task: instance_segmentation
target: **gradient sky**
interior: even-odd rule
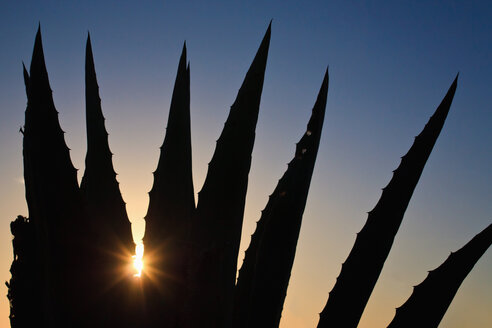
[[[191,67],[191,109],[195,192],[201,188],[215,144],[240,85],[269,22],[273,17],[272,36],[249,183],[240,257],[240,263],[262,209],[294,153],[294,145],[304,131],[327,64],[331,74],[324,129],[281,324],[282,328],[314,327],[339,271],[367,217],[366,212],[373,208],[393,171],[444,95],[455,76],[460,71],[458,89],[446,123],[413,196],[391,252],[360,323],[360,328],[385,327],[394,316],[394,308],[401,305],[426,275],[492,221],[492,61],[492,3],[483,1],[182,1],[117,1],[2,1],[0,5],[0,135],[0,280],[8,281],[12,252],[9,224],[18,214],[27,215],[22,178],[22,136],[18,131],[23,124],[26,101],[21,62],[29,66],[37,24],[41,22],[45,56],[56,107],[74,165],[83,173],[85,152],[84,49],[88,30],[91,34],[103,108],[118,178],[137,241],[143,235],[148,196],[165,130],[171,94],[182,44],[186,39]],[[463,283],[440,327],[484,327],[492,325],[492,254],[489,249]],[[3,283],[0,289],[0,327],[9,327],[7,290]]]

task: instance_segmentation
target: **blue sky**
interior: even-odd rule
[[[194,175],[196,192],[201,188],[215,144],[228,112],[269,21],[273,19],[271,44],[260,112],[245,215],[242,250],[247,246],[257,218],[294,152],[294,145],[303,133],[326,67],[330,65],[330,84],[324,129],[281,327],[313,327],[358,232],[397,165],[446,92],[456,74],[460,73],[458,89],[448,119],[420,180],[385,267],[359,327],[387,326],[394,313],[394,308],[402,304],[425,275],[492,221],[492,114],[491,109],[492,61],[492,5],[485,1],[247,1],[141,1],[21,1],[5,1],[0,4],[0,106],[1,110],[0,129],[0,239],[5,243],[0,254],[0,278],[8,281],[11,258],[9,223],[18,214],[27,215],[22,179],[22,135],[17,131],[23,123],[26,101],[22,75],[22,60],[29,66],[37,24],[41,22],[45,55],[55,102],[74,164],[83,173],[85,151],[84,48],[88,30],[91,35],[103,107],[116,169],[137,239],[141,237],[150,188],[164,134],[173,84],[182,45],[186,39],[191,67],[191,105]],[[443,321],[442,327],[490,326],[492,257],[487,252],[465,281]],[[0,327],[8,326],[8,304],[6,298],[0,299]]]

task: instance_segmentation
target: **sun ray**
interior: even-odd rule
[[[133,275],[136,277],[141,277],[142,271],[144,267],[143,256],[144,251],[144,247],[143,243],[138,243],[136,246],[136,255],[132,255],[133,261],[133,265],[136,271],[138,271]]]

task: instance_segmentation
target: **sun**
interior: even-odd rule
[[[141,277],[141,274],[144,267],[143,259],[144,247],[143,243],[138,243],[136,246],[136,255],[132,255],[133,261],[133,265],[136,271],[138,271],[133,275],[136,277]]]

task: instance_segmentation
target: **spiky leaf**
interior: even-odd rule
[[[337,327],[355,328],[358,323],[382,269],[393,243],[394,238],[398,230],[409,202],[429,156],[444,124],[457,86],[457,76],[443,100],[420,134],[416,138],[408,153],[403,157],[399,166],[394,172],[392,179],[384,190],[380,199],[374,209],[370,211],[366,223],[357,236],[355,243],[330,294],[326,305],[321,313],[318,328]]]
[[[43,302],[45,318],[40,320],[50,326],[64,325],[70,318],[86,304],[77,309],[68,305],[78,293],[82,295],[89,289],[83,286],[83,268],[87,266],[88,256],[83,247],[89,237],[84,226],[84,210],[82,206],[76,171],[72,164],[70,157],[58,119],[58,113],[55,108],[44,59],[40,29],[38,29],[35,42],[28,81],[28,103],[25,115],[25,122],[23,146],[24,160],[24,176],[30,219],[33,223],[38,245],[37,250],[38,270],[42,276],[44,297]],[[49,313],[57,313],[50,317]]]
[[[86,114],[87,144],[86,165],[84,175],[81,182],[81,189],[87,201],[90,213],[90,218],[95,229],[99,230],[100,240],[97,241],[99,247],[116,256],[129,256],[134,250],[134,246],[130,223],[126,211],[125,203],[122,198],[112,161],[112,154],[109,147],[108,136],[104,123],[105,119],[102,111],[90,37],[88,35],[86,47],[85,79],[86,93]]]
[[[197,327],[205,322],[212,327],[226,327],[231,323],[233,292],[236,276],[237,258],[240,241],[249,171],[261,96],[271,33],[270,24],[242,84],[217,143],[213,157],[209,165],[207,176],[199,196],[193,230],[194,256],[195,260],[192,271],[192,290],[193,314]],[[207,295],[216,295],[212,299]]]
[[[326,72],[305,133],[297,144],[294,158],[289,162],[287,170],[279,181],[266,206],[257,225],[257,229],[253,235],[241,269],[235,291],[234,327],[278,327],[280,320],[294,259],[305,206],[319,146],[326,105],[328,86],[328,72]]]
[[[157,168],[154,174],[154,183],[149,195],[150,199],[148,212],[145,218],[146,222],[146,227],[144,239],[147,266],[147,270],[145,279],[148,307],[154,309],[148,319],[156,325],[165,325],[169,327],[174,327],[182,312],[186,290],[186,268],[189,250],[188,243],[190,226],[193,212],[195,208],[192,167],[190,120],[190,84],[189,65],[187,68],[186,44],[184,44],[178,67],[170,108],[167,128]],[[166,308],[164,313],[159,309]]]
[[[492,243],[492,223],[458,251],[451,254],[441,266],[434,270],[429,272],[427,277],[422,283],[415,287],[411,296],[400,308],[397,308],[395,316],[388,328],[420,327],[425,328],[437,328],[445,313],[463,281],[483,254],[485,253]]]

